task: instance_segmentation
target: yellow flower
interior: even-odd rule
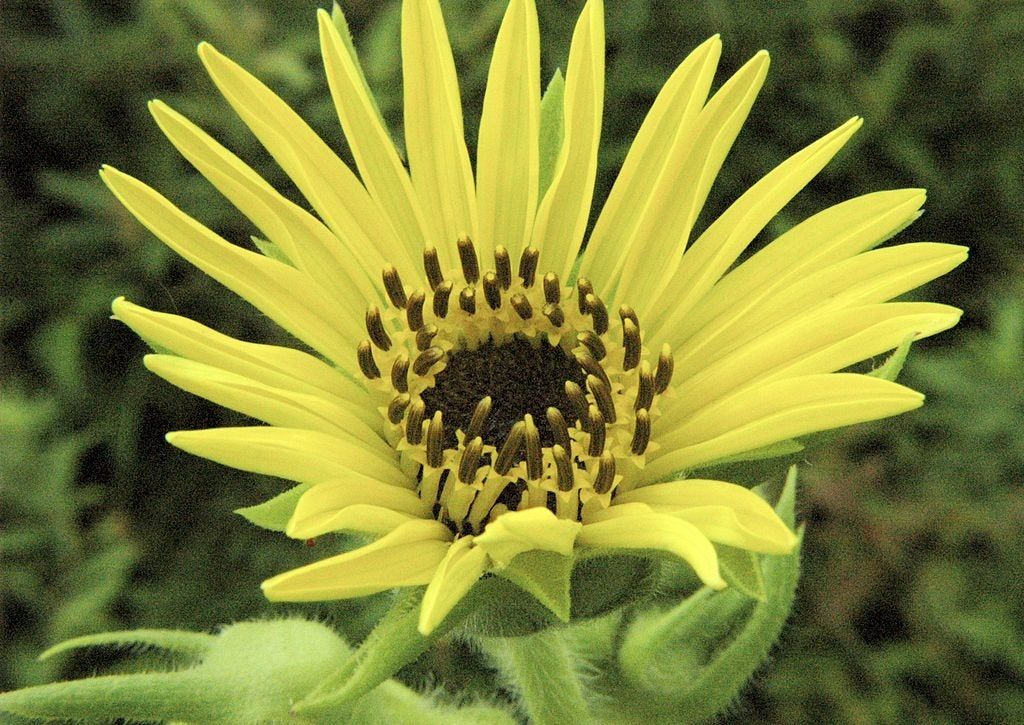
[[[175,385],[270,425],[169,433],[171,444],[222,464],[307,484],[286,530],[299,540],[344,530],[379,536],[369,545],[271,578],[262,585],[269,599],[296,601],[356,597],[397,587],[426,586],[419,630],[430,633],[484,573],[506,569],[523,552],[658,550],[680,557],[711,587],[723,587],[716,544],[770,554],[790,553],[796,537],[757,494],[733,483],[685,478],[686,471],[814,432],[902,413],[921,405],[921,394],[883,379],[836,371],[957,323],[960,311],[945,305],[887,301],[952,269],[966,258],[962,246],[920,243],[873,249],[919,215],[925,192],[914,189],[872,193],[826,209],[780,236],[740,265],[734,262],[773,217],[842,147],[862,123],[855,117],[786,160],[747,191],[693,240],[695,223],[707,194],[765,79],[769,56],[761,51],[707,99],[721,48],[715,36],[684,59],[657,96],[586,242],[602,119],[605,48],[602,3],[589,0],[575,28],[565,77],[562,140],[549,174],[541,174],[539,44],[534,0],[511,0],[495,44],[481,122],[475,172],[465,144],[460,95],[448,39],[437,0],[406,0],[401,14],[407,170],[378,114],[356,59],[327,12],[318,14],[326,75],[359,176],[268,88],[208,44],[200,45],[200,58],[224,96],[299,189],[316,215],[289,201],[210,136],[160,101],[150,106],[157,122],[181,153],[257,227],[277,252],[266,257],[223,240],[141,182],[107,166],[100,174],[119,200],[164,243],[248,301],[318,354],[236,340],[187,319],[115,301],[114,314],[167,354],[148,355],[146,367]]]

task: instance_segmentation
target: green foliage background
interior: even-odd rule
[[[1019,255],[1024,222],[1024,7],[1019,3],[950,0],[887,2],[609,0],[607,113],[598,194],[603,199],[649,103],[675,64],[709,34],[721,32],[725,45],[720,78],[763,46],[774,54],[770,78],[711,197],[714,212],[783,158],[854,114],[866,116],[866,126],[834,163],[772,225],[768,239],[814,210],[864,192],[907,185],[929,188],[928,212],[900,238],[971,245],[971,262],[921,293],[967,310],[959,329],[914,348],[904,379],[930,396],[926,408],[902,418],[849,431],[804,469],[805,571],[794,616],[773,660],[727,718],[758,722],[1010,722],[1024,712],[1024,421],[1024,274]],[[238,418],[171,388],[142,369],[143,343],[107,316],[114,296],[194,317],[227,333],[271,342],[277,333],[256,314],[166,250],[115,203],[95,174],[107,162],[146,180],[224,235],[244,243],[251,230],[174,152],[149,118],[145,102],[158,96],[197,121],[284,189],[284,179],[204,77],[194,51],[197,40],[207,39],[268,82],[345,153],[317,57],[314,6],[304,2],[17,0],[0,5],[0,632],[0,691],[118,665],[94,654],[36,662],[39,651],[66,637],[108,629],[169,626],[198,628],[283,611],[261,600],[258,581],[305,558],[299,545],[246,525],[231,510],[263,500],[281,485],[188,457],[163,443],[164,431],[236,422]],[[350,1],[344,5],[383,113],[398,130],[402,119],[397,2]],[[467,131],[473,144],[491,45],[504,3],[444,2],[464,90]],[[545,77],[563,64],[579,3],[539,1]],[[375,609],[343,603],[298,608],[335,624],[355,641],[365,633]],[[467,680],[465,652],[432,653],[436,681],[455,687]]]

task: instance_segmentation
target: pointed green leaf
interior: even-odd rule
[[[279,532],[285,531],[287,525],[302,494],[310,488],[313,484],[305,483],[296,486],[260,504],[235,510],[234,512],[242,516],[255,525],[268,530]]]
[[[765,595],[763,575],[759,558],[755,553],[738,548],[722,545],[716,545],[721,573],[728,585],[750,597],[761,602],[765,601]]]
[[[559,554],[554,552],[537,550],[525,552],[515,557],[507,568],[494,572],[500,576],[506,578],[531,595],[563,622],[569,622],[571,608],[570,587],[573,564],[572,557]]]
[[[904,366],[912,344],[915,338],[914,334],[911,334],[906,337],[885,362],[879,367],[871,371],[868,375],[892,382],[895,381]]]
[[[284,253],[277,244],[254,236],[249,237],[253,243],[261,253],[270,258],[290,266],[294,266],[290,259]]]
[[[43,660],[68,651],[81,648],[102,646],[136,648],[156,648],[197,658],[205,654],[216,639],[214,635],[202,633],[174,630],[152,629],[99,633],[70,639],[53,646],[42,653],[38,659]]]
[[[560,69],[557,68],[543,95],[540,107],[539,168],[538,205],[543,198],[553,179],[553,174],[564,136],[564,79]]]

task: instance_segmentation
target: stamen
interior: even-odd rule
[[[577,349],[572,352],[573,357],[586,373],[597,377],[611,389],[611,384],[607,374],[602,367],[587,350],[581,350]]]
[[[541,443],[539,432],[533,421],[532,415],[526,414],[524,417],[524,431],[527,471],[527,476],[529,480],[539,480],[543,472],[543,465]]]
[[[609,326],[609,318],[607,309],[604,303],[600,298],[593,294],[588,294],[585,299],[588,310],[592,317],[593,323],[593,328],[596,334],[601,335],[605,334],[608,330]]]
[[[556,468],[557,482],[559,490],[564,492],[571,491],[574,485],[574,467],[565,448],[559,444],[555,444],[551,449]]]
[[[430,369],[438,362],[445,357],[445,353],[442,348],[434,346],[429,348],[418,355],[412,364],[413,374],[420,376],[425,376]]]
[[[641,340],[639,328],[629,317],[623,319],[622,323],[623,329],[623,341],[624,351],[623,368],[625,372],[633,369],[640,363],[641,349]]]
[[[492,400],[491,396],[486,396],[479,401],[469,422],[465,430],[465,440],[470,440],[481,435],[492,408]]]
[[[594,456],[600,456],[604,449],[606,436],[604,417],[595,405],[590,405],[588,413],[588,431],[590,434],[590,440],[588,450],[589,455]]]
[[[453,289],[453,284],[449,281],[444,281],[437,286],[434,290],[433,301],[433,311],[435,316],[442,319],[446,317],[448,313],[449,300]]]
[[[600,379],[593,375],[588,375],[587,380],[587,386],[594,398],[598,408],[601,412],[605,420],[609,423],[613,423],[617,420],[614,405],[611,396],[611,390]]]
[[[571,451],[571,440],[568,430],[568,426],[563,415],[559,409],[553,406],[546,409],[546,416],[554,443],[560,445],[567,451]]]
[[[559,305],[549,303],[543,307],[542,312],[544,315],[555,328],[559,328],[564,324],[565,320],[564,313]]]
[[[432,324],[428,324],[421,328],[416,332],[415,341],[416,346],[419,351],[424,351],[430,347],[434,338],[439,332],[438,328]]]
[[[501,298],[500,285],[496,272],[490,271],[483,276],[483,286],[485,299],[489,307],[493,310],[497,310],[501,304]]]
[[[464,277],[466,281],[469,285],[475,285],[479,280],[479,266],[475,247],[472,241],[467,237],[461,237],[457,242],[457,246]]]
[[[580,277],[577,281],[577,288],[578,292],[577,297],[578,307],[580,314],[587,314],[589,310],[586,300],[587,296],[594,293],[594,288],[588,278],[584,277]]]
[[[391,375],[392,386],[400,393],[404,393],[408,391],[408,374],[410,365],[408,356],[404,354],[400,354],[395,360],[392,366]]]
[[[403,393],[392,400],[388,407],[388,418],[391,423],[396,425],[401,422],[405,412],[411,402],[411,397],[407,393]]]
[[[637,315],[634,309],[627,305],[620,305],[619,312],[620,319],[624,322],[628,319],[632,321],[635,326],[639,329],[640,323]]]
[[[365,340],[360,342],[357,348],[357,357],[359,366],[364,376],[372,380],[381,377],[381,373],[375,362],[371,344],[369,340]]]
[[[527,299],[524,295],[517,293],[512,296],[510,301],[513,307],[522,320],[529,320],[532,316],[532,307]]]
[[[588,403],[585,395],[579,385],[570,380],[565,382],[565,392],[570,401],[574,412],[583,430],[587,430],[589,422],[588,411]]]
[[[634,410],[649,409],[653,401],[655,393],[655,379],[650,366],[649,362],[645,360],[641,363],[638,375],[638,389],[635,403]]]
[[[444,280],[444,277],[440,265],[438,254],[436,250],[433,246],[427,246],[424,250],[424,267],[429,284],[432,291],[436,289]]]
[[[384,268],[382,274],[383,283],[388,297],[394,307],[401,309],[405,308],[407,301],[406,293],[397,269],[392,264],[387,264]]]
[[[585,330],[577,334],[577,341],[584,345],[595,359],[599,361],[603,359],[607,353],[606,347],[599,337],[593,331]]]
[[[522,420],[514,425],[497,455],[494,465],[494,470],[500,475],[504,475],[508,473],[518,455],[525,438],[525,424]]]
[[[631,442],[631,452],[635,455],[639,455],[643,454],[647,447],[650,440],[651,430],[651,421],[647,409],[641,409],[636,412],[634,435]]]
[[[543,289],[546,303],[555,304],[559,303],[561,293],[558,275],[553,272],[548,272],[543,279]]]
[[[466,286],[459,295],[459,305],[462,310],[468,314],[474,314],[476,310],[476,291],[474,286]]]
[[[441,410],[436,410],[428,426],[426,438],[426,451],[427,465],[436,468],[440,467],[443,462],[443,439],[444,435],[443,422],[443,415]]]
[[[377,347],[383,351],[388,351],[393,343],[384,326],[379,308],[377,306],[371,305],[367,310],[365,317],[365,324],[371,340]]]
[[[483,445],[482,439],[479,436],[472,439],[466,447],[464,448],[458,471],[458,477],[461,482],[467,484],[473,483],[480,461]]]
[[[417,398],[409,407],[406,422],[406,438],[409,444],[413,445],[417,445],[422,441],[423,435],[423,425],[426,409],[423,399]]]
[[[409,296],[406,311],[408,330],[415,332],[424,326],[423,310],[425,301],[425,293],[418,289]]]
[[[598,464],[597,474],[594,479],[593,486],[594,491],[598,494],[603,494],[609,491],[614,480],[616,469],[616,465],[614,456],[609,450],[601,454]]]
[[[497,275],[502,289],[507,290],[511,285],[512,279],[511,262],[508,250],[502,245],[498,245],[495,249],[494,256]]]
[[[674,372],[674,359],[671,353],[670,345],[664,344],[658,362],[655,377],[655,390],[658,394],[662,394],[666,390],[670,383]]]
[[[523,252],[520,261],[518,274],[522,281],[524,287],[529,288],[534,284],[536,271],[539,258],[539,250],[532,247],[527,247]]]

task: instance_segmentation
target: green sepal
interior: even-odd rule
[[[729,586],[751,598],[761,602],[765,602],[765,586],[761,563],[757,554],[746,550],[724,545],[716,545],[720,570],[722,576]]]
[[[262,503],[253,506],[236,509],[234,513],[241,515],[251,523],[262,528],[277,532],[284,532],[297,504],[299,499],[313,484],[307,483],[302,483]]]
[[[710,462],[688,472],[684,472],[674,477],[703,478],[732,482],[750,488],[759,484],[805,458],[805,444],[795,439],[787,439],[763,447]]]
[[[906,337],[882,365],[868,373],[869,376],[876,377],[890,382],[894,382],[902,370],[908,356],[911,346],[915,339],[915,335],[912,333]]]
[[[291,266],[294,266],[290,259],[289,259],[277,244],[252,235],[250,239],[259,251],[267,257]]]
[[[108,647],[129,648],[133,650],[155,648],[197,659],[205,655],[216,640],[214,635],[202,633],[176,630],[154,629],[142,629],[138,630],[100,633],[70,639],[54,645],[38,656],[41,661],[72,650],[90,647]]]
[[[540,106],[539,141],[539,172],[538,205],[543,198],[553,179],[554,170],[561,148],[564,137],[564,78],[560,69],[556,70],[543,95]]]
[[[494,572],[499,576],[506,578],[528,593],[549,610],[562,622],[568,622],[571,614],[571,599],[570,595],[573,564],[572,557],[559,554],[555,552],[537,550],[525,552],[514,557],[508,567]]]

